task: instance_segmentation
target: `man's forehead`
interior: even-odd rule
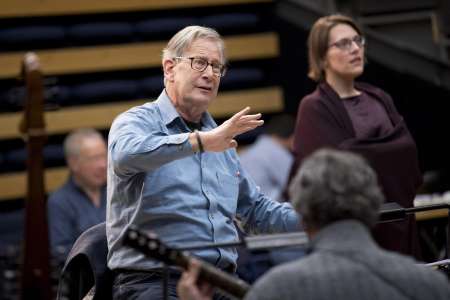
[[[194,55],[199,57],[203,57],[211,59],[223,60],[221,51],[220,42],[216,40],[212,39],[200,38],[196,38],[185,50],[183,55]]]

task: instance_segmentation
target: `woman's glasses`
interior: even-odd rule
[[[365,44],[365,39],[364,37],[359,35],[356,35],[352,38],[345,38],[341,39],[336,42],[329,45],[329,49],[330,48],[334,46],[341,50],[347,51],[351,50],[354,41],[354,43],[359,47],[357,48],[362,48]]]

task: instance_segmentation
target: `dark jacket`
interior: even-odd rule
[[[368,139],[357,138],[354,131],[352,122],[342,101],[338,95],[327,83],[323,82],[318,85],[317,89],[302,100],[299,107],[294,142],[294,150],[296,157],[294,172],[300,167],[303,159],[319,148],[326,147],[354,152],[359,154],[366,158],[378,175],[378,179],[381,186],[387,202],[396,202],[404,207],[411,207],[418,187],[423,182],[419,168],[417,151],[415,143],[411,136],[403,118],[397,111],[390,96],[380,89],[365,83],[355,83],[356,89],[364,92],[381,103],[385,109],[394,129],[384,135]],[[386,248],[409,254],[416,254],[415,227],[413,219],[409,221],[392,223],[387,226],[383,225],[375,230],[377,240]]]

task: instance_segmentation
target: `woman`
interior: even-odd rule
[[[366,158],[377,173],[387,202],[396,202],[404,207],[412,207],[416,190],[421,183],[421,176],[418,165],[416,146],[401,115],[397,111],[390,96],[380,89],[365,83],[355,82],[355,79],[363,73],[365,57],[365,40],[360,29],[351,18],[340,15],[331,15],[318,19],[310,31],[308,41],[309,63],[309,77],[318,82],[317,90],[302,99],[299,107],[294,142],[294,150],[296,154],[296,162],[293,172],[300,166],[304,158],[319,148],[328,147],[357,152]],[[375,235],[380,244],[386,248],[408,254],[417,254],[414,219],[390,223],[377,227]]]

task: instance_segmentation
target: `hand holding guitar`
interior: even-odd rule
[[[191,261],[194,260],[188,253],[170,247],[166,245],[159,240],[158,236],[153,233],[144,233],[135,228],[129,228],[125,237],[124,243],[129,246],[141,252],[151,258],[159,260],[169,265],[173,265],[178,266],[186,270],[191,268]],[[218,288],[234,298],[243,299],[249,288],[249,284],[225,272],[206,262],[202,262],[195,260],[194,264],[194,273],[190,276],[195,276],[199,282],[204,282],[208,281],[211,285]],[[207,292],[208,288],[202,288],[199,290]]]
[[[182,276],[179,281],[177,285],[177,291],[178,295],[181,300],[211,300],[214,293],[213,287],[205,281],[199,281],[200,262],[195,259],[191,259],[187,270],[183,272]]]

